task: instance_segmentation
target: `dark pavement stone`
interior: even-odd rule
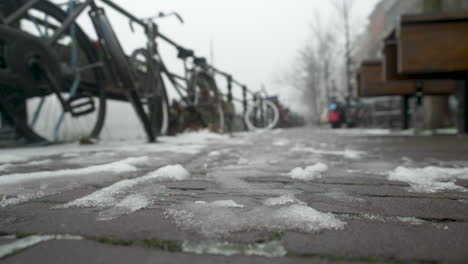
[[[194,231],[181,230],[169,219],[165,218],[163,209],[145,209],[108,221],[98,221],[96,219],[100,210],[91,208],[81,208],[51,209],[55,205],[34,203],[23,204],[23,205],[5,209],[0,216],[0,231],[8,234],[27,233],[64,234],[69,234],[94,237],[115,237],[123,239],[158,239],[175,241],[188,240],[200,240],[205,238]],[[268,232],[253,231],[249,232],[240,232],[221,238],[224,240],[232,242],[245,243],[251,243],[265,239],[269,236]]]
[[[275,190],[289,191],[293,193],[304,192],[295,196],[313,208],[323,212],[332,212],[348,223],[342,231],[327,230],[309,234],[286,232],[281,240],[295,258],[278,258],[202,256],[179,253],[172,253],[150,249],[105,245],[90,241],[50,241],[33,247],[6,259],[4,263],[159,263],[324,263],[385,262],[392,260],[453,261],[468,262],[468,193],[458,192],[444,192],[432,194],[411,193],[407,183],[387,180],[387,173],[399,166],[423,167],[427,166],[468,167],[468,137],[413,137],[341,136],[320,130],[306,129],[286,130],[279,134],[267,133],[258,134],[248,145],[212,145],[196,156],[173,153],[156,153],[165,159],[140,167],[140,172],[106,178],[101,175],[97,184],[83,182],[80,188],[66,191],[22,204],[0,209],[0,234],[31,233],[67,234],[137,240],[149,238],[176,241],[202,241],[206,239],[193,230],[182,230],[170,219],[164,217],[164,208],[187,201],[203,200],[208,201],[232,199],[247,206],[258,205],[267,197],[276,196]],[[169,162],[181,164],[192,173],[193,179],[189,181],[161,183],[174,192],[164,201],[159,201],[146,208],[110,221],[96,221],[101,208],[81,208],[53,209],[53,207],[86,195],[122,179],[144,175]],[[330,170],[320,179],[308,182],[294,180],[283,175],[294,168],[314,165],[319,159],[330,166]],[[346,159],[340,156],[314,154],[288,151],[297,144],[322,149],[353,149],[367,152],[361,160]],[[235,178],[242,177],[255,192],[249,193],[205,178],[215,168],[221,176]],[[265,240],[271,233],[247,230],[220,238],[226,241],[241,243],[251,243]],[[394,220],[368,219],[365,215],[378,215],[388,217],[418,217],[427,220],[418,225]],[[62,160],[40,169],[59,169],[77,167]],[[280,147],[271,146],[275,140],[284,138],[292,141],[291,145]],[[212,150],[226,151],[219,156],[208,156]],[[246,159],[250,164],[237,167],[240,158]],[[18,168],[17,171],[29,172],[40,168]],[[468,187],[468,180],[458,180],[457,184]]]
[[[109,263],[118,264],[136,263],[140,264],[153,263],[179,264],[184,263],[198,264],[223,263],[262,264],[286,264],[293,263],[297,264],[306,263],[310,264],[341,263],[359,263],[353,262],[331,261],[327,259],[313,258],[284,257],[280,258],[270,258],[250,256],[229,256],[199,255],[183,253],[173,253],[150,249],[134,247],[112,246],[91,241],[48,241],[40,244],[9,257],[1,262],[5,264],[22,263],[36,263],[61,264],[65,263],[70,264],[78,263],[99,264]]]
[[[442,224],[426,223],[418,225],[403,223],[387,222],[385,223],[361,220],[348,220],[344,230],[320,232],[316,234],[307,234],[288,232],[283,237],[284,244],[288,251],[300,254],[325,255],[355,257],[374,257],[388,259],[394,258],[404,260],[439,261],[449,261],[464,262],[468,261],[468,223],[448,223]]]
[[[321,190],[323,193],[332,192],[344,192],[352,196],[364,198],[369,197],[377,197],[400,198],[412,198],[417,199],[422,198],[431,199],[454,200],[459,200],[468,199],[468,193],[454,192],[424,193],[409,192],[409,186],[400,186],[378,185],[354,185],[348,184],[344,185],[339,183],[335,184],[325,184],[312,182],[310,183],[296,183],[294,186],[308,193],[314,193]]]
[[[306,201],[312,207],[318,210],[326,212],[341,212],[366,214],[373,214],[389,216],[398,216],[415,217],[445,219],[448,218],[465,220],[468,221],[468,205],[460,201],[447,200],[441,199],[431,199],[397,198],[389,197],[391,198],[353,196],[349,194],[337,192],[338,193],[320,194],[316,194],[304,193],[297,196],[300,200]]]

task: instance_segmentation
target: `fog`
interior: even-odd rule
[[[310,40],[310,25],[316,16],[320,16],[325,25],[331,30],[336,30],[336,24],[326,23],[336,16],[330,1],[306,0],[285,1],[281,0],[239,0],[235,1],[217,0],[201,0],[197,1],[181,0],[160,0],[156,1],[138,0],[116,0],[114,1],[138,17],[146,17],[155,15],[161,11],[177,11],[185,19],[185,24],[180,24],[174,16],[158,21],[160,31],[184,46],[195,50],[198,55],[210,58],[217,67],[232,74],[237,79],[253,90],[258,90],[263,83],[271,94],[279,94],[284,103],[297,111],[304,108],[299,105],[300,94],[287,84],[277,82],[282,76],[284,71],[292,66],[300,49]],[[107,9],[113,25],[122,41],[125,49],[129,53],[135,48],[144,46],[145,40],[140,28],[135,34],[130,29],[128,20],[112,11]],[[161,42],[160,49],[166,62],[171,70],[181,73],[182,65],[176,58],[175,49]],[[373,0],[357,0],[353,12],[353,19],[359,21],[368,16],[377,1]],[[92,29],[83,18],[82,22],[91,34]],[[221,88],[225,87],[224,79],[220,79],[219,84]],[[360,22],[358,27],[363,27],[364,23]],[[170,94],[174,94],[170,88]]]

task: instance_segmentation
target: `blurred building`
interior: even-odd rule
[[[410,14],[444,12],[468,10],[468,0],[381,0],[377,5],[369,17],[369,23],[366,30],[357,39],[352,54],[354,64],[360,65],[362,61],[370,59],[378,59],[382,58],[382,39],[397,27],[401,14]],[[419,111],[423,113],[419,117],[420,120],[415,120],[413,124],[419,122],[424,128],[433,129],[445,126],[451,126],[450,122],[454,119],[447,116],[446,109],[448,109],[449,99],[447,96],[426,96],[424,99],[424,108]],[[376,99],[373,101],[382,101],[391,102],[398,110],[400,98],[395,96]],[[369,100],[372,104],[373,99]],[[418,118],[417,113],[414,117]]]

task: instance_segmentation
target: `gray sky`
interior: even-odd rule
[[[283,100],[290,104],[297,101],[298,94],[288,87],[278,85],[275,81],[283,70],[287,69],[293,63],[298,51],[309,39],[311,23],[315,14],[320,14],[325,22],[332,16],[337,16],[333,12],[329,1],[325,0],[196,0],[114,0],[137,16],[142,17],[154,15],[161,11],[178,11],[186,21],[184,25],[179,24],[174,17],[159,21],[160,30],[164,33],[185,46],[193,49],[200,55],[209,57],[210,51],[210,39],[214,42],[215,65],[221,69],[231,73],[238,79],[247,84],[251,89],[257,90],[263,82],[271,93],[279,93]],[[128,52],[137,47],[144,45],[144,39],[142,33],[132,34],[127,21],[109,11],[112,21]],[[356,17],[367,17],[378,0],[357,0],[357,4],[354,10]],[[175,58],[175,51],[161,42],[161,51],[170,68],[181,71],[181,65]],[[219,85],[224,88],[225,84],[220,80]]]

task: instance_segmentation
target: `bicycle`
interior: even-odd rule
[[[222,96],[218,89],[217,85],[206,59],[195,56],[194,51],[183,47],[160,32],[157,25],[153,20],[163,17],[175,15],[182,24],[183,20],[178,13],[174,12],[168,14],[160,13],[159,15],[140,20],[136,19],[129,14],[125,14],[131,18],[130,23],[130,27],[134,32],[133,21],[143,26],[148,40],[146,48],[141,48],[134,51],[131,57],[131,61],[136,65],[143,65],[146,70],[153,73],[156,78],[150,78],[147,83],[154,81],[153,85],[147,85],[144,87],[150,87],[154,86],[159,87],[156,89],[152,88],[146,89],[150,94],[159,91],[163,94],[160,99],[163,106],[162,113],[155,114],[157,128],[162,127],[166,134],[168,125],[167,105],[169,106],[166,86],[163,80],[165,76],[166,78],[185,104],[186,108],[203,127],[208,128],[214,132],[224,132],[224,115],[222,107]],[[169,71],[158,49],[158,44],[155,39],[160,39],[172,46],[178,51],[178,57],[183,62],[184,68],[184,76],[179,76]]]
[[[280,118],[280,114],[278,106],[270,99],[266,96],[262,96],[262,93],[267,94],[264,90],[262,92],[258,92],[254,94],[253,104],[250,105],[244,115],[244,121],[249,131],[250,130],[259,130],[264,129],[268,130],[276,128],[279,122]]]
[[[7,65],[0,74],[2,90],[7,89],[8,100],[1,100],[2,107],[12,118],[19,133],[33,142],[43,142],[50,138],[43,137],[36,129],[34,125],[25,121],[32,118],[37,123],[37,110],[30,118],[25,112],[23,107],[18,107],[22,101],[36,97],[41,98],[38,109],[42,109],[46,97],[54,95],[63,109],[61,117],[68,112],[75,118],[93,113],[98,116],[88,137],[97,137],[103,125],[105,114],[105,103],[106,95],[101,83],[107,73],[115,86],[119,88],[133,107],[144,128],[149,142],[154,142],[157,133],[164,128],[164,121],[152,121],[150,116],[159,118],[167,109],[167,99],[162,98],[166,93],[155,84],[159,83],[152,69],[142,73],[146,81],[137,81],[142,74],[130,61],[124,52],[121,45],[103,8],[96,5],[97,0],[85,0],[81,3],[71,0],[68,15],[62,9],[46,0],[37,0],[21,1],[7,0],[14,6],[13,11],[4,18],[0,26],[3,48],[7,48],[10,54],[27,54],[20,63],[15,64],[15,58],[7,57],[3,51],[3,57]],[[101,54],[97,54],[96,50],[88,37],[76,22],[77,18],[89,7],[89,16],[97,33]],[[72,40],[71,63],[65,63],[66,55],[58,56],[54,49],[63,44],[64,40]],[[13,26],[22,20],[31,21],[38,32],[47,32],[41,35],[28,34]],[[146,24],[136,18],[110,0],[99,0],[115,10],[146,28]],[[63,88],[68,78],[63,66],[69,66],[73,81],[70,89]],[[88,79],[94,80],[91,85],[81,82],[82,77],[90,71],[96,75]],[[83,53],[88,64],[83,67],[77,67],[78,55]],[[33,53],[25,49],[14,48],[14,41],[22,41]],[[30,78],[25,81],[11,78],[15,75]],[[156,88],[156,93],[150,96],[144,92]],[[99,106],[97,109],[95,97],[99,98]],[[122,99],[122,95],[114,95],[116,99]],[[68,93],[68,98],[63,97],[62,93]],[[56,138],[57,134],[58,121],[55,131]],[[145,111],[145,105],[150,107]],[[12,94],[17,96],[12,99]]]
[[[18,133],[30,143],[41,144],[51,141],[66,140],[65,135],[69,135],[94,138],[98,136],[103,126],[106,108],[106,95],[102,84],[103,74],[99,69],[99,59],[93,44],[81,28],[75,25],[71,27],[65,38],[60,38],[61,34],[53,34],[60,29],[59,25],[65,21],[69,15],[52,3],[45,1],[32,1],[23,6],[23,1],[3,1],[1,8],[4,17],[0,22],[0,59],[1,63],[0,72],[0,105],[4,119],[10,119]],[[55,51],[47,42],[51,37],[55,37]],[[81,81],[82,75],[86,75],[88,82]],[[49,124],[51,119],[57,120],[56,124]],[[63,97],[64,92],[68,94],[68,98]],[[58,106],[64,110],[56,111]],[[75,41],[70,41],[72,35]],[[70,112],[70,117],[64,115]],[[26,12],[31,9],[35,12]]]

